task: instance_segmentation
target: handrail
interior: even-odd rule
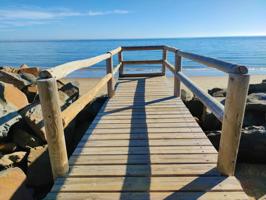
[[[186,76],[181,72],[175,72],[174,66],[167,61],[165,61],[165,63],[167,67],[174,75],[175,76],[196,95],[205,106],[210,109],[210,110],[222,123],[224,112],[224,106],[214,98],[210,95],[198,87]]]
[[[94,57],[86,59],[69,62],[61,65],[56,66],[47,70],[41,71],[39,75],[42,78],[49,78],[53,77],[57,79],[57,80],[67,76],[69,74],[75,71],[80,69],[89,67],[107,59],[120,52],[123,49],[120,47],[117,48],[104,54]]]
[[[189,88],[200,100],[206,107],[210,109],[213,113],[222,123],[222,130],[217,167],[223,175],[233,175],[234,173],[237,154],[239,144],[248,88],[249,78],[247,67],[195,54],[182,51],[174,47],[162,46],[143,46],[119,47],[104,54],[92,58],[70,62],[45,70],[40,73],[40,78],[37,82],[43,114],[45,128],[49,151],[52,169],[54,178],[64,175],[68,171],[67,154],[65,146],[64,129],[76,116],[82,109],[95,98],[98,92],[106,85],[109,99],[114,95],[114,76],[119,71],[119,77],[146,76],[156,76],[165,74],[165,68],[168,68],[174,75],[174,96],[180,97],[181,82]],[[106,75],[90,91],[83,95],[63,111],[61,112],[59,104],[58,90],[56,80],[62,78],[75,71],[84,68],[89,67],[106,59]],[[212,97],[197,86],[186,76],[182,72],[181,57],[192,60],[210,67],[212,67],[229,74],[229,78],[225,106]],[[124,61],[122,53],[125,51],[134,51],[137,50],[162,50],[162,58],[158,60],[138,60]],[[123,74],[124,65],[130,65],[133,64],[162,64],[162,73]],[[175,54],[175,65],[170,64],[167,59],[168,51]],[[113,69],[113,56],[118,54],[118,65]]]
[[[203,56],[191,53],[181,51],[177,51],[177,54],[180,55],[180,56],[194,61],[205,65],[209,67],[215,68],[226,73],[241,74],[247,74],[248,72],[248,71],[247,67],[235,64],[233,64],[216,59]]]

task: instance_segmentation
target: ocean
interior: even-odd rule
[[[202,38],[183,38],[161,39],[134,39],[100,40],[71,40],[49,41],[0,41],[0,66],[11,66],[18,67],[24,63],[30,66],[38,66],[42,68],[47,68],[75,60],[88,58],[99,55],[119,46],[128,46],[163,45],[173,46],[182,50],[219,59],[230,62],[248,66],[250,74],[266,74],[266,36],[261,37],[224,37]],[[182,63],[184,73],[190,76],[223,76],[224,74],[215,69],[208,68],[183,58]],[[69,76],[75,78],[102,77],[105,73],[105,62],[101,62],[95,66],[74,72]],[[124,60],[161,59],[162,55],[161,51],[138,51],[134,52],[124,52]],[[154,66],[125,66],[126,73],[143,72],[156,72],[160,70],[161,66],[152,65]],[[171,63],[174,63],[174,57],[170,52],[168,58]],[[114,64],[117,64],[117,55],[114,59]],[[171,72],[167,72],[167,76],[171,76]]]

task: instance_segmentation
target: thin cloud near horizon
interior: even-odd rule
[[[41,24],[45,24],[55,22],[58,20],[68,17],[76,17],[89,16],[93,17],[94,16],[115,15],[121,15],[131,13],[127,10],[118,9],[103,11],[98,11],[90,10],[83,12],[78,12],[70,10],[65,9],[53,10],[54,11],[48,10],[43,10],[21,9],[0,9],[0,25],[3,29],[3,27],[14,26],[28,26]]]

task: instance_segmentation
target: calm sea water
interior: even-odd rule
[[[43,68],[52,67],[67,62],[79,59],[84,59],[104,53],[119,46],[150,45],[168,45],[176,47],[183,50],[220,59],[231,62],[245,65],[249,67],[250,74],[266,74],[266,37],[222,37],[218,38],[187,38],[165,39],[140,39],[118,40],[88,40],[54,41],[0,41],[0,66],[7,65],[17,67],[24,63],[33,66],[39,66]],[[224,74],[214,69],[207,68],[203,66],[185,59],[183,59],[182,63],[184,71],[187,75],[194,76],[219,76]],[[104,75],[105,71],[105,61],[92,67],[72,73],[70,77],[99,77]],[[161,59],[162,53],[158,51],[140,51],[136,52],[127,52],[123,55],[125,60]],[[160,66],[127,66],[126,71],[130,73],[138,71],[155,72],[160,70]],[[174,59],[173,55],[169,54],[169,60],[174,64]],[[117,58],[114,58],[114,64],[117,64]],[[170,72],[166,75],[171,75]]]

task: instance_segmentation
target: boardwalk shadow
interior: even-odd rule
[[[146,166],[147,164],[145,175],[146,173],[146,178],[144,183],[142,182],[143,178],[139,177],[139,180],[134,179],[134,182],[131,176],[132,172],[134,172],[136,167],[134,164],[127,164],[124,181],[123,183],[122,190],[123,191],[120,196],[120,200],[127,200],[131,198],[132,198],[128,192],[135,189],[140,187],[140,185],[143,186],[142,190],[149,191],[150,189],[150,184],[151,180],[150,179],[151,173],[149,144],[148,135],[148,129],[146,121],[145,100],[145,78],[142,78],[137,80],[137,84],[134,97],[133,105],[140,105],[142,109],[141,113],[144,117],[142,119],[145,125],[141,128],[141,133],[136,133],[139,134],[143,134],[143,139],[145,148],[145,152],[143,152],[143,157],[145,157],[146,161]],[[132,140],[134,132],[135,127],[136,123],[135,122],[138,118],[139,111],[132,107],[130,135],[129,143],[128,148],[128,158],[127,163],[134,163],[134,153],[131,148],[134,147],[134,141]],[[149,193],[144,193],[137,197],[140,199],[150,199]]]

